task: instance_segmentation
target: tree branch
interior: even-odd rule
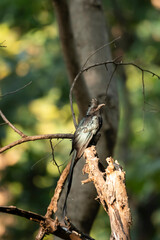
[[[110,42],[105,44],[102,46],[98,48],[88,56],[85,62],[81,68],[81,69],[78,75],[78,77],[77,79],[77,75],[74,79],[71,86],[69,96],[71,109],[72,115],[73,120],[75,128],[77,128],[77,124],[74,111],[73,106],[73,101],[72,96],[74,87],[77,81],[77,80],[81,74],[83,71],[90,58],[98,52],[108,46],[115,43],[116,41],[120,39],[120,37],[117,37],[117,38]]]
[[[14,206],[0,206],[0,212],[7,213],[7,214],[11,214],[23,217],[32,221],[38,222],[40,223],[41,221],[45,221],[45,217],[44,217],[41,215],[34,213],[30,211],[26,211],[18,208]]]
[[[135,63],[125,62],[120,61],[119,63],[117,60],[122,57],[120,56],[119,56],[112,60],[109,60],[98,63],[93,64],[87,67],[84,67],[86,63],[87,63],[89,59],[94,53],[92,53],[87,59],[85,63],[79,72],[74,79],[70,89],[70,93],[69,96],[71,109],[74,125],[77,126],[76,120],[75,119],[75,115],[73,107],[72,94],[74,87],[77,81],[83,73],[89,70],[89,69],[104,65],[105,67],[109,64],[114,64],[115,66],[115,68],[112,74],[113,75],[114,75],[115,72],[118,66],[132,66],[138,68],[142,73],[142,83],[144,98],[144,104],[145,102],[145,96],[144,79],[144,72],[151,74],[152,76],[156,76],[159,80],[160,78],[160,76],[157,74],[149,70],[145,69],[144,69],[136,64]],[[109,83],[106,87],[106,93],[108,90],[109,86],[113,76],[111,77]],[[99,50],[103,48],[103,45],[102,47],[96,50],[95,53]],[[108,44],[115,42],[113,41]],[[117,40],[116,38],[115,40]],[[105,44],[104,46],[106,46]]]
[[[47,213],[46,211],[45,217],[52,217],[52,214],[55,213],[56,213],[58,206],[58,201],[60,197],[61,193],[63,189],[64,184],[69,173],[70,166],[71,162],[69,162],[66,167],[63,171],[57,183],[57,185],[55,189],[54,194],[49,205],[47,209]],[[40,227],[40,228],[36,237],[36,240],[39,239],[37,240],[41,239],[40,236],[43,236],[45,232],[43,227]]]
[[[60,176],[61,174],[60,168],[56,161],[54,155],[54,148],[52,143],[52,139],[48,140],[50,141],[50,145],[52,153],[52,158],[53,162],[56,166],[58,170]]]
[[[110,239],[120,240],[118,239],[128,240],[130,239],[130,235],[129,231],[131,223],[131,215],[129,207],[127,194],[125,184],[125,173],[120,166],[118,162],[113,160],[111,157],[107,158],[108,166],[106,170],[106,175],[104,179],[104,173],[100,171],[98,166],[99,160],[96,156],[96,151],[94,146],[86,149],[84,155],[86,159],[86,164],[84,168],[84,172],[88,174],[89,178],[81,183],[85,183],[92,180],[96,188],[98,194],[98,198],[100,201],[104,209],[108,214],[110,219],[111,231],[111,235]]]
[[[125,185],[125,174],[120,166],[116,160],[115,164],[111,157],[107,158],[108,166],[105,173],[99,170],[99,160],[96,156],[96,151],[94,146],[86,149],[84,155],[86,159],[86,164],[84,168],[84,172],[88,173],[89,178],[82,183],[93,181],[93,182],[97,190],[98,196],[103,207],[108,214],[110,219],[111,229],[111,235],[110,239],[119,240],[117,239],[130,240],[129,230],[131,223],[131,217],[130,210],[128,206],[128,199],[126,190]],[[2,212],[20,216],[39,223],[40,227],[39,231],[36,237],[36,240],[42,240],[46,234],[53,234],[64,239],[86,240],[92,238],[84,234],[75,228],[75,226],[70,223],[69,219],[67,219],[67,225],[64,225],[64,223],[60,223],[57,218],[52,220],[51,215],[57,211],[57,204],[70,168],[70,161],[62,173],[56,187],[54,195],[48,207],[47,212],[44,216],[28,211],[17,208],[13,206],[7,207],[0,207],[0,212]]]
[[[40,140],[45,139],[61,139],[59,138],[64,139],[71,139],[73,138],[73,134],[63,134],[57,133],[59,134],[45,134],[41,135],[29,136],[24,137],[7,145],[1,148],[0,149],[0,153],[2,153],[9,149],[10,149],[16,146],[17,145],[21,144],[25,142]]]
[[[70,240],[95,240],[88,236],[87,236],[80,231],[72,224],[68,221],[68,226],[65,226],[64,223],[60,223],[57,218],[55,219],[48,218],[38,214],[30,211],[26,211],[22,209],[20,209],[14,206],[0,206],[0,212],[20,216],[35,222],[39,223],[42,228],[43,226],[44,232],[44,233],[40,235],[42,236],[36,237],[36,240],[42,240],[46,234],[52,234],[59,237],[63,239]]]
[[[17,133],[23,138],[23,137],[27,137],[27,136],[13,125],[5,116],[0,109],[0,115],[6,124],[7,124]]]
[[[29,82],[23,86],[13,91],[5,93],[6,94],[0,95],[0,97],[5,97],[9,95],[14,94],[22,90],[28,86],[33,82],[31,81]]]

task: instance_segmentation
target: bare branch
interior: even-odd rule
[[[120,36],[114,39],[110,42],[103,45],[90,54],[81,68],[81,70],[83,70],[90,58],[98,52],[108,46],[112,44],[116,44],[114,43],[121,38]]]
[[[23,138],[28,136],[26,135],[14,126],[5,116],[0,109],[0,115],[4,121],[6,123],[17,133]]]
[[[106,99],[105,99],[107,103],[107,93],[111,82],[116,71],[118,66],[116,64],[115,67],[110,77],[106,90]],[[107,67],[106,64],[105,67]]]
[[[59,173],[61,176],[61,174],[59,166],[56,161],[54,157],[54,148],[52,143],[52,139],[50,139],[50,144],[52,152],[52,156],[53,162],[57,167]]]
[[[105,67],[109,64],[114,64],[116,66],[133,66],[137,68],[143,72],[143,73],[145,72],[151,74],[152,76],[156,76],[159,80],[160,78],[160,76],[157,74],[149,70],[145,69],[144,69],[136,64],[135,63],[125,62],[120,61],[119,63],[117,60],[122,57],[120,56],[119,56],[112,60],[109,60],[98,63],[93,64],[80,70],[79,72],[74,79],[70,89],[70,93],[69,96],[71,109],[73,120],[75,127],[77,127],[77,124],[75,119],[75,115],[73,107],[72,94],[74,87],[77,81],[81,75],[82,74],[92,68],[93,68],[104,65]],[[142,84],[144,84],[144,78],[142,78]],[[115,73],[116,69],[114,69],[112,76]],[[144,91],[144,85],[143,87],[143,93]],[[110,81],[113,79],[111,77]],[[109,84],[108,86],[107,84],[107,90],[108,88]],[[87,59],[86,64],[88,60],[89,59]],[[93,55],[92,53],[91,56]],[[145,99],[145,94],[144,97]],[[110,82],[108,83],[110,84]]]
[[[37,240],[42,240],[45,236],[47,234],[52,234],[59,237],[63,239],[69,240],[73,239],[78,240],[93,240],[91,237],[87,236],[80,231],[76,228],[75,228],[73,224],[69,223],[68,227],[63,224],[65,223],[60,223],[57,218],[55,219],[48,218],[38,214],[30,211],[26,211],[22,209],[20,209],[14,206],[0,206],[0,212],[16,215],[22,217],[23,217],[32,221],[39,223],[40,225],[43,229],[43,234],[37,236],[36,239]]]
[[[119,65],[125,66],[130,65],[131,67],[131,65],[137,68],[142,71],[146,72],[150,74],[154,77],[155,75],[159,80],[160,78],[160,76],[157,74],[149,70],[145,69],[144,69],[136,64],[131,62],[114,62],[114,64]]]
[[[71,139],[73,138],[73,134],[43,134],[43,135],[27,136],[22,138],[7,145],[1,148],[0,149],[0,153],[2,153],[9,149],[10,149],[16,146],[17,145],[21,144],[25,142],[40,140],[45,139],[61,139],[59,138],[66,139]]]
[[[57,206],[58,200],[60,196],[64,184],[69,172],[70,166],[70,161],[62,173],[60,178],[57,184],[53,198],[52,198],[49,206],[48,207],[47,212],[45,216],[48,220],[48,218],[50,219],[53,213],[55,213],[57,210]],[[78,240],[94,240],[94,239],[87,235],[81,232],[70,222],[68,218],[66,218],[65,221],[65,226],[62,228],[67,230],[65,231],[69,234],[68,238],[64,238],[67,236],[63,235],[62,239],[67,239],[67,240],[71,239]],[[41,226],[36,237],[36,240],[42,240],[45,235],[45,230],[43,225],[41,225]]]
[[[76,82],[80,76],[82,74],[92,68],[104,65],[106,66],[109,64],[113,64],[116,66],[115,69],[112,74],[108,85],[107,86],[107,90],[109,86],[109,85],[116,70],[116,67],[119,66],[125,66],[130,65],[135,67],[142,71],[142,83],[144,100],[144,104],[146,103],[145,101],[145,97],[144,78],[144,72],[146,72],[155,76],[159,79],[160,79],[160,76],[157,74],[149,70],[141,68],[141,67],[134,63],[117,62],[117,60],[121,57],[118,57],[112,60],[106,61],[100,63],[96,63],[80,70],[80,71],[75,78],[70,89],[70,95],[69,95],[71,107],[72,114],[75,127],[77,127],[77,124],[75,119],[75,115],[73,107],[72,96],[73,89],[75,85]],[[43,139],[62,138],[72,139],[73,135],[71,134],[50,134],[34,136],[27,136],[10,123],[8,120],[0,110],[0,114],[4,121],[16,132],[23,138],[1,148],[0,149],[0,153],[1,153],[15,146],[25,142],[39,140]],[[88,58],[85,64],[86,64],[89,58],[88,56]],[[90,55],[93,56],[94,53]]]
[[[143,99],[143,110],[142,108],[143,114],[143,127],[142,132],[144,130],[144,126],[145,116],[145,89],[144,76],[144,71],[142,71],[142,85]]]
[[[77,128],[77,124],[74,111],[73,106],[73,102],[72,95],[74,87],[76,82],[80,76],[85,70],[84,69],[90,58],[98,52],[103,49],[107,46],[112,44],[116,42],[116,41],[120,39],[120,37],[117,37],[117,38],[110,42],[105,44],[97,49],[89,55],[85,62],[82,66],[79,72],[73,81],[72,85],[71,86],[69,96],[71,109],[72,115],[73,120],[75,128]]]
[[[33,82],[31,81],[29,82],[22,87],[13,91],[6,93],[2,95],[0,95],[0,97],[5,97],[12,94],[19,92],[21,90],[22,90],[28,86]]]
[[[149,70],[145,69],[144,69],[136,64],[135,63],[125,62],[117,62],[117,59],[121,58],[119,57],[121,56],[114,58],[116,59],[111,60],[103,61],[105,62],[96,63],[85,68],[80,72],[77,74],[76,79],[79,78],[79,77],[83,72],[87,71],[92,68],[104,65],[111,64],[117,65],[120,66],[128,66],[126,65],[130,66],[128,65],[132,66],[131,65],[137,68],[142,71],[146,72],[152,75],[152,76],[156,76],[159,80],[160,78],[160,76],[157,74]],[[76,81],[78,80],[74,80]]]
[[[15,215],[23,217],[28,219],[32,221],[38,222],[41,223],[39,222],[46,220],[44,219],[46,218],[41,215],[34,213],[30,211],[26,211],[18,208],[14,206],[0,206],[0,212],[2,212]]]
[[[60,197],[64,185],[66,180],[69,173],[70,166],[71,162],[69,162],[63,171],[57,183],[57,185],[55,189],[54,194],[49,205],[47,209],[47,211],[45,215],[45,217],[52,217],[52,214],[57,212],[58,206],[58,201]],[[36,237],[36,240],[43,239],[39,237],[41,236],[44,236],[45,233],[43,227],[40,227],[38,233]]]

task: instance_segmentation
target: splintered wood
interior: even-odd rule
[[[96,156],[96,150],[94,146],[86,149],[84,155],[86,159],[86,165],[83,172],[88,173],[88,181],[93,181],[97,191],[99,199],[103,207],[108,214],[110,220],[111,230],[111,234],[110,239],[114,239],[119,240],[121,239],[126,240],[130,240],[130,231],[129,233],[131,222],[131,216],[126,189],[125,182],[125,173],[117,161],[115,161],[110,157],[106,159],[108,164],[108,166],[105,172],[101,172],[98,166],[99,160]],[[82,182],[86,184],[86,181]]]

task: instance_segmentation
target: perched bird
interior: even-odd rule
[[[84,151],[88,146],[89,144],[93,144],[94,140],[94,138],[100,129],[102,125],[102,118],[100,112],[101,107],[105,105],[106,104],[98,104],[98,102],[96,99],[92,99],[89,107],[87,111],[86,116],[82,119],[78,125],[73,137],[72,144],[72,149],[70,153],[70,154],[73,153],[69,172],[67,182],[67,192],[65,198],[63,209],[63,214],[64,218],[66,216],[67,200],[71,188],[73,172],[74,167],[77,162],[82,156],[84,152]]]

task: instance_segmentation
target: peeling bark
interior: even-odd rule
[[[126,240],[130,240],[130,233],[129,231],[131,223],[131,214],[128,202],[128,198],[126,190],[125,181],[125,173],[117,161],[115,161],[110,157],[106,159],[108,163],[105,174],[99,170],[98,163],[99,165],[99,159],[95,156],[96,152],[95,151],[95,147],[91,147],[86,149],[85,151],[86,165],[84,169],[84,172],[88,173],[89,177],[88,181],[93,181],[96,188],[98,194],[98,198],[100,201],[105,211],[107,212],[110,219],[111,231],[111,235],[110,239],[114,239],[119,240],[121,239]]]

